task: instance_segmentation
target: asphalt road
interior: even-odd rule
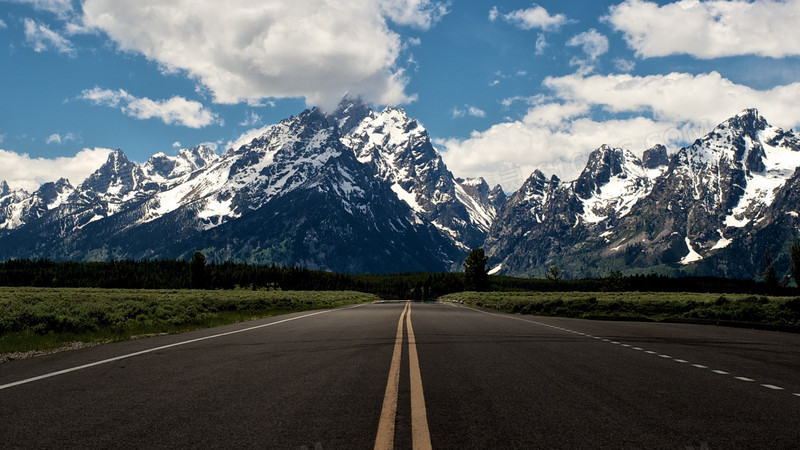
[[[383,303],[312,313],[295,314],[207,330],[119,343],[0,364],[0,448],[167,448],[184,447],[349,449],[373,448],[381,438],[398,448],[635,448],[800,448],[800,335],[697,325],[589,321],[507,315],[442,304]]]

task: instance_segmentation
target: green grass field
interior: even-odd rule
[[[616,318],[660,321],[673,320],[751,323],[800,330],[800,298],[754,296],[742,294],[724,294],[629,292],[486,292],[465,292],[441,297],[440,301],[461,301],[465,304],[493,309],[503,312],[561,317],[611,319]]]
[[[378,300],[378,296],[348,291],[323,292],[248,290],[141,290],[46,288],[0,288],[0,354],[57,348],[76,342],[90,343],[126,340],[136,336],[178,332],[227,324],[292,312],[335,307]]]

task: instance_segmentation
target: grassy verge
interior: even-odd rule
[[[56,348],[75,342],[87,343],[126,340],[137,336],[178,332],[227,324],[292,312],[335,307],[378,300],[374,295],[346,291],[328,292],[231,290],[225,291],[190,290],[149,290],[38,288],[0,288],[0,353],[21,352]]]
[[[735,294],[729,295],[689,293],[620,292],[490,292],[486,293],[464,292],[440,297],[441,301],[460,301],[466,304],[512,313],[578,318],[615,319],[633,319],[659,321],[671,320],[743,323],[767,325],[800,331],[800,298],[770,297]]]

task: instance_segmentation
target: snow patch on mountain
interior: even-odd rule
[[[778,136],[782,134],[782,130],[774,126],[758,132],[758,142],[753,142],[750,138],[745,139],[748,150],[757,145],[762,146],[764,153],[762,160],[764,165],[764,170],[759,172],[750,171],[747,175],[745,191],[737,205],[725,219],[725,225],[732,227],[742,227],[762,216],[762,209],[774,201],[776,191],[782,188],[800,165],[800,151],[787,146],[770,144]]]
[[[685,265],[702,260],[704,258],[700,254],[695,251],[691,244],[690,238],[686,237],[685,240],[686,245],[689,249],[689,253],[680,260],[680,264]]]

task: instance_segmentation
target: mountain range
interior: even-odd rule
[[[509,198],[499,186],[490,187],[483,178],[457,179],[447,168],[424,127],[398,107],[374,111],[362,100],[346,98],[333,113],[314,108],[253,133],[220,155],[204,146],[181,150],[173,157],[159,152],[141,165],[129,160],[120,149],[111,153],[105,163],[76,187],[65,179],[43,184],[33,193],[13,189],[0,181],[0,258],[43,258],[86,261],[132,258],[187,258],[200,250],[211,260],[300,266],[348,273],[458,270],[469,249],[484,246],[494,273],[522,276],[541,276],[554,265],[567,277],[602,276],[614,272],[710,275],[750,278],[763,266],[765,253],[772,254],[777,271],[788,272],[788,252],[800,229],[800,137],[771,125],[754,109],[745,110],[671,156],[662,145],[646,150],[641,159],[629,150],[602,146],[590,154],[586,167],[574,181],[564,181],[536,170]]]

